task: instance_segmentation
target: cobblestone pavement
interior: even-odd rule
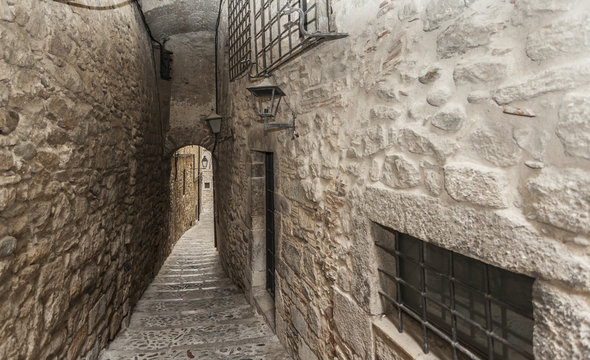
[[[119,334],[102,355],[101,360],[158,359],[217,359],[221,360],[232,359],[254,360],[265,359],[291,359],[284,351],[278,340],[263,319],[247,302],[241,290],[232,283],[221,268],[217,252],[213,245],[213,222],[211,217],[204,217],[198,224],[186,232],[178,242],[160,271],[135,308],[128,328]]]

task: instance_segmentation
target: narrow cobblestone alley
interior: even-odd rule
[[[102,356],[102,360],[131,359],[290,359],[264,320],[247,302],[241,290],[231,283],[221,267],[216,249],[213,244],[213,220],[210,212],[204,214],[202,220],[183,235],[158,274],[139,302],[132,316],[129,327],[118,335]]]

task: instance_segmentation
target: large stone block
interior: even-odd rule
[[[306,344],[303,340],[298,347],[298,354],[300,359],[311,360],[319,360],[319,359],[315,353],[311,350],[307,344]]]
[[[11,153],[7,151],[1,151],[0,149],[0,171],[4,170],[8,170],[12,169],[15,164],[15,162]]]
[[[0,240],[0,258],[2,258],[10,255],[13,254],[16,249],[17,245],[17,239],[11,236],[6,236]]]
[[[396,188],[409,188],[417,186],[421,182],[421,177],[417,167],[400,155],[390,155],[385,157],[385,162],[383,168],[383,174],[381,180],[384,184]]]
[[[586,15],[562,19],[552,24],[547,25],[532,33],[527,37],[526,50],[528,56],[535,61],[541,61],[553,58],[558,56],[575,54],[590,50],[590,15]]]
[[[528,17],[542,15],[554,15],[558,13],[564,12],[570,9],[573,3],[568,1],[560,0],[519,0],[515,2],[515,4],[517,9],[522,12],[524,16]]]
[[[424,31],[431,31],[439,28],[442,23],[457,17],[465,10],[465,0],[431,0],[426,7],[425,18],[424,16],[423,27]]]
[[[470,137],[472,149],[483,159],[495,165],[503,167],[511,166],[517,164],[520,158],[521,152],[515,141],[509,128],[496,126],[492,128],[480,128],[473,132]]]
[[[291,309],[291,321],[293,325],[301,337],[305,339],[307,338],[307,323],[304,316],[299,309],[298,310],[296,306],[291,306],[290,311]]]
[[[467,116],[464,108],[462,105],[454,104],[449,104],[442,109],[434,115],[430,119],[433,126],[446,131],[453,132],[458,131],[466,120]]]
[[[398,131],[397,138],[398,144],[403,148],[409,152],[422,155],[426,155],[434,157],[437,161],[442,162],[457,150],[457,146],[452,142],[418,128],[404,128]]]
[[[354,158],[366,157],[372,155],[381,150],[385,149],[388,145],[385,130],[379,125],[357,131],[351,135],[351,147],[348,152],[348,156]],[[388,117],[387,112],[381,114]],[[395,116],[393,113],[391,116]]]
[[[589,297],[585,295],[567,292],[562,288],[543,281],[536,281],[533,290],[534,315],[535,323],[533,342],[534,355],[536,359],[574,359],[578,360],[587,359],[590,352],[590,312]]]
[[[546,168],[541,171],[540,175],[530,180],[527,184],[527,188],[531,197],[529,205],[532,214],[537,221],[549,224],[568,231],[590,234],[590,173],[579,169],[568,169]]]
[[[369,316],[356,304],[352,298],[338,289],[334,287],[334,303],[333,316],[338,332],[342,338],[354,351],[360,358],[369,358],[372,351],[371,336],[371,325]]]
[[[579,93],[575,94],[570,94],[565,97],[561,105],[559,112],[559,122],[557,126],[557,134],[563,144],[566,154],[572,156],[590,160],[590,96],[586,93]]]
[[[499,171],[469,163],[455,163],[444,166],[445,188],[451,197],[457,201],[464,202],[496,208],[503,208],[507,207],[507,198],[505,192],[507,184],[504,174]]]
[[[587,85],[590,81],[590,61],[582,61],[584,62],[574,63],[559,67],[554,67],[537,74],[524,81],[505,86],[493,91],[492,96],[495,101],[501,105],[507,104],[516,101],[527,100],[550,93],[573,89],[580,86]]]
[[[425,195],[409,193],[376,186],[369,186],[359,206],[367,217],[376,222],[464,255],[477,258],[491,264],[508,270],[526,274],[539,279],[558,280],[572,287],[580,289],[590,289],[590,265],[585,257],[573,252],[568,246],[542,235],[517,211],[473,208],[447,203],[441,200]]]
[[[455,68],[453,75],[454,79],[457,84],[468,83],[485,83],[498,81],[504,79],[507,75],[508,67],[506,63],[492,58],[485,58],[481,59],[460,62]]]
[[[438,107],[442,106],[447,103],[450,98],[451,98],[452,94],[451,90],[448,87],[440,85],[442,86],[436,86],[432,88],[427,95],[426,101],[429,105],[433,106]]]
[[[444,59],[467,53],[471,49],[489,44],[491,35],[497,30],[498,25],[492,23],[487,15],[479,15],[461,17],[446,29],[440,33],[437,39],[437,52],[439,57]]]
[[[8,111],[4,109],[0,109],[0,135],[7,135],[11,133],[15,130],[18,125],[20,118],[17,112],[12,111]]]
[[[547,144],[550,139],[549,133],[540,129],[532,128],[524,128],[520,129],[514,129],[513,136],[518,146],[522,149],[528,152],[535,160],[542,161],[544,157],[547,148]]]
[[[283,246],[282,247],[282,255],[286,262],[298,275],[301,274],[302,260],[301,252],[298,248],[287,241],[282,241]]]

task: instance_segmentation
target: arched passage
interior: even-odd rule
[[[174,244],[184,233],[198,222],[204,214],[213,218],[214,211],[213,190],[213,163],[211,153],[206,148],[196,145],[189,145],[178,149],[170,156],[169,197],[170,210],[167,215],[170,226],[170,245]]]

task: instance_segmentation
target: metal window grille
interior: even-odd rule
[[[307,50],[325,41],[346,37],[346,34],[331,32],[332,26],[330,17],[331,9],[330,0],[252,0],[254,15],[253,21],[256,76],[259,77],[274,70],[286,62]]]
[[[532,348],[533,317],[532,312],[532,278],[507,271],[424,242],[411,236],[374,224],[373,231],[379,259],[380,293],[386,315],[397,325],[400,332],[404,331],[404,318],[420,326],[424,352],[429,353],[429,337],[435,337],[436,341],[449,344],[453,359],[465,358],[480,359],[533,359]]]
[[[228,6],[229,26],[229,58],[230,80],[234,80],[245,71],[249,68],[251,61],[251,25],[250,0],[229,0]]]

